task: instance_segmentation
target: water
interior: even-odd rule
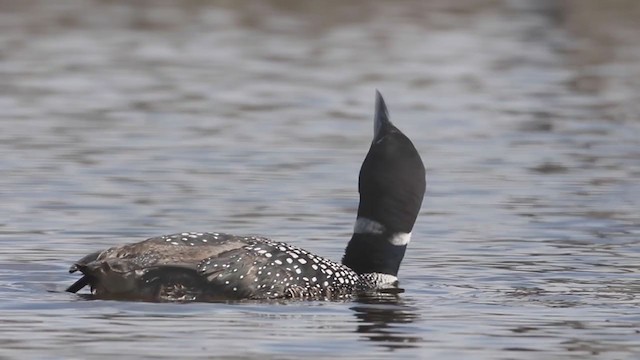
[[[228,358],[295,359],[299,358],[516,359],[635,359],[640,357],[640,70],[639,6],[633,1],[484,1],[308,2],[274,1],[249,3],[189,1],[93,1],[0,1],[0,287],[0,358]],[[349,237],[357,205],[357,173],[372,136],[374,88],[384,93],[394,122],[413,139],[427,165],[428,193],[400,274],[403,295],[343,302],[290,302],[222,304],[162,304],[87,300],[61,291],[78,277],[65,273],[71,262],[91,251],[156,235],[185,231],[218,231],[269,236],[338,260]]]

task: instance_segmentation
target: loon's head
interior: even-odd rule
[[[360,202],[353,236],[346,249],[342,262],[359,274],[377,273],[396,276],[407,246],[411,238],[411,233],[420,209],[426,188],[425,169],[419,154],[409,138],[390,122],[387,108],[380,93],[376,91],[376,108],[374,118],[374,137],[370,148],[360,170],[359,183]]]

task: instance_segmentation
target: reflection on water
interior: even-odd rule
[[[370,296],[358,298],[357,305],[350,308],[354,312],[359,324],[356,331],[361,334],[367,339],[374,342],[379,342],[381,346],[391,349],[395,349],[413,347],[418,347],[418,343],[423,341],[422,337],[417,333],[406,332],[406,328],[394,326],[397,324],[412,324],[419,316],[418,312],[421,309],[406,304],[398,294],[378,294]]]
[[[257,2],[33,0],[0,2],[0,243],[0,358],[136,356],[156,359],[181,357],[294,358],[462,358],[636,358],[640,355],[639,335],[640,209],[640,68],[639,7],[636,1],[569,0],[337,2],[295,2],[283,0]],[[358,168],[369,146],[374,91],[377,87],[386,97],[393,121],[412,138],[427,165],[428,193],[400,274],[404,293],[340,302],[179,304],[91,301],[61,291],[75,279],[65,273],[70,262],[92,250],[163,234],[194,230],[266,235],[339,260],[356,217]]]

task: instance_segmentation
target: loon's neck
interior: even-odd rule
[[[396,276],[407,246],[411,238],[411,233],[422,203],[425,190],[425,169],[419,154],[409,138],[390,122],[387,109],[381,95],[377,92],[376,111],[374,118],[374,136],[368,153],[361,167],[359,178],[359,187],[360,199],[357,218],[354,228],[354,233],[346,248],[342,263],[359,274],[367,274],[376,273]]]
[[[375,273],[387,274],[397,276],[398,270],[411,237],[411,233],[395,232],[391,232],[378,222],[364,218],[358,218],[354,229],[354,233],[346,248],[342,263],[350,268],[358,274]]]

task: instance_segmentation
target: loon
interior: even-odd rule
[[[423,201],[426,185],[424,165],[419,154],[409,138],[390,122],[387,108],[381,95],[377,90],[374,120],[374,137],[359,174],[359,188],[360,200],[353,233],[340,264],[291,245],[262,237],[244,237],[221,233],[187,232],[155,237],[136,243],[123,245],[92,253],[74,263],[69,270],[70,274],[79,271],[84,275],[66,290],[74,294],[87,285],[95,298],[153,301],[189,301],[294,299],[327,300],[342,299],[373,291],[393,291],[398,285],[397,274]]]

